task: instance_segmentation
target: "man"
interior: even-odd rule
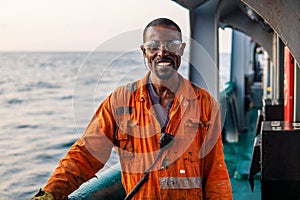
[[[143,37],[144,43],[141,47],[149,71],[143,79],[119,88],[102,102],[81,138],[72,146],[66,155],[60,162],[54,173],[49,179],[45,187],[32,199],[64,199],[84,182],[93,177],[98,170],[102,168],[110,155],[111,148],[115,147],[120,159],[122,174],[122,183],[129,199],[232,199],[230,181],[224,160],[221,136],[219,110],[216,102],[208,92],[185,79],[177,73],[185,47],[180,29],[177,24],[167,18],[159,18],[149,23],[144,30]],[[138,189],[134,189],[141,179],[145,180]]]

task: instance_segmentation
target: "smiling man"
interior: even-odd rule
[[[119,156],[122,170],[122,183],[127,194],[126,199],[232,199],[230,181],[224,160],[222,145],[219,110],[216,102],[209,93],[181,76],[177,71],[180,66],[185,45],[182,41],[181,31],[177,24],[167,18],[158,18],[149,23],[144,30],[143,37],[144,42],[140,47],[149,70],[144,78],[117,89],[102,102],[81,138],[77,140],[60,162],[54,173],[49,179],[46,185],[33,199],[64,199],[84,182],[94,176],[97,171],[103,167],[110,155],[111,148],[115,148]]]

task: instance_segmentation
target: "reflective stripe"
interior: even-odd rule
[[[160,188],[163,189],[187,189],[198,188],[202,188],[202,177],[161,177],[160,180]]]

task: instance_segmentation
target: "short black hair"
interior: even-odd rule
[[[151,27],[159,26],[160,25],[171,26],[175,27],[176,31],[178,31],[180,34],[180,38],[181,36],[181,30],[179,26],[173,21],[167,18],[159,18],[152,20],[145,28],[143,32],[143,41],[145,41],[145,37],[147,30]]]

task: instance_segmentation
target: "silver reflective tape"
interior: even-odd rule
[[[160,180],[160,188],[163,189],[187,189],[198,188],[202,188],[202,177],[161,177]]]

